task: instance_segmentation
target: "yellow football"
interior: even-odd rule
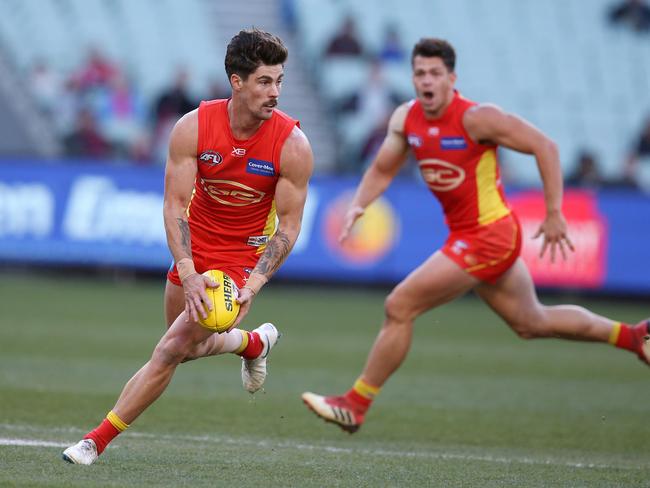
[[[239,312],[240,306],[236,299],[238,296],[238,290],[237,286],[231,277],[219,270],[209,270],[202,274],[208,277],[220,284],[217,288],[206,287],[206,293],[214,308],[211,311],[206,305],[205,310],[208,316],[204,319],[199,313],[199,323],[204,327],[212,331],[219,333],[226,331],[235,321]]]

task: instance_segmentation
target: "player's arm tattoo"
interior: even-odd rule
[[[274,274],[288,255],[292,247],[292,243],[289,237],[285,232],[278,230],[268,243],[266,248],[255,268],[254,272],[259,273],[269,278]]]
[[[191,247],[191,239],[189,225],[187,220],[181,218],[177,218],[178,227],[181,235],[181,245],[184,251],[190,256],[192,256]]]

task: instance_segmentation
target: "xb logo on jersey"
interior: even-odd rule
[[[449,191],[458,187],[465,180],[465,173],[464,169],[448,162],[437,159],[426,159],[419,162],[420,170],[423,177],[430,188],[435,191]]]
[[[210,168],[219,164],[223,161],[223,156],[218,152],[210,150],[201,153],[199,160],[202,163],[207,164]]]
[[[233,146],[232,150],[231,155],[235,157],[244,157],[246,154],[246,149],[244,148],[238,148]]]
[[[202,185],[204,190],[209,196],[223,205],[232,206],[245,206],[260,202],[266,194],[235,181],[224,180],[202,179]]]

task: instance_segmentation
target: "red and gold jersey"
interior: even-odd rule
[[[270,119],[265,121],[254,135],[246,140],[236,140],[232,134],[227,107],[228,100],[201,101],[198,111],[197,175],[193,195],[188,210],[193,256],[207,267],[213,269],[222,269],[230,267],[254,267],[276,228],[276,214],[274,200],[276,185],[279,177],[281,152],[285,141],[298,122],[276,109]]]
[[[489,224],[509,214],[510,210],[505,200],[499,173],[496,145],[486,145],[473,142],[467,133],[462,122],[465,111],[476,104],[455,92],[453,100],[439,119],[427,119],[419,101],[413,100],[405,120],[404,133],[412,150],[416,157],[423,179],[442,205],[448,225],[452,231],[466,229]]]

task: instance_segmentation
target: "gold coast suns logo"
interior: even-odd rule
[[[433,191],[450,191],[458,187],[465,180],[465,169],[445,161],[437,159],[427,159],[419,161],[420,170],[424,180]]]
[[[238,182],[226,180],[206,179],[201,180],[204,190],[209,196],[223,205],[234,206],[245,206],[257,203],[261,201],[265,195],[265,193],[242,184]]]

